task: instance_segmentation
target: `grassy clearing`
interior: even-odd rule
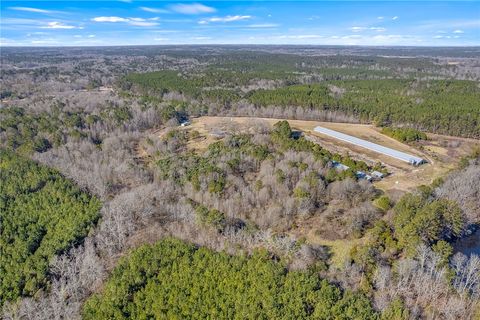
[[[332,254],[331,259],[331,265],[336,269],[343,269],[344,265],[350,258],[350,253],[353,247],[357,245],[361,244],[365,241],[362,239],[356,239],[330,240],[322,239],[314,235],[313,239],[310,239],[311,242],[319,245],[326,246],[330,248]]]

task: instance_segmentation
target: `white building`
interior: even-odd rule
[[[371,174],[374,178],[381,179],[384,177],[384,174],[378,171],[375,171],[371,172]]]
[[[413,165],[419,165],[426,162],[424,159],[393,149],[358,138],[339,132],[329,129],[322,127],[318,126],[314,128],[314,131],[337,139],[359,146],[381,154],[389,156],[397,159],[403,161],[407,162]]]

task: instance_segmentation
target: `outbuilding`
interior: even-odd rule
[[[373,171],[372,173],[371,171],[371,175],[375,178],[378,179],[382,179],[384,178],[384,174],[378,171]]]
[[[332,161],[332,166],[337,169],[343,171],[350,169],[349,168],[349,167],[343,164],[336,161]]]
[[[416,166],[426,162],[424,159],[390,148],[365,140],[326,128],[320,126],[314,127],[314,131],[337,139],[342,141],[356,145],[375,152],[409,163]]]

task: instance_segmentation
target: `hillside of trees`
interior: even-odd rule
[[[151,246],[144,246],[137,249],[119,262],[101,293],[93,296],[86,302],[83,312],[84,319],[170,319],[179,318],[200,319],[210,318],[225,319],[377,319],[378,315],[371,306],[369,299],[360,293],[345,292],[310,272],[288,271],[282,263],[276,262],[264,251],[257,251],[251,256],[232,256],[187,244],[180,241],[167,239]]]
[[[0,220],[1,224],[0,245],[0,302],[16,299],[21,296],[33,296],[39,289],[48,287],[48,276],[50,259],[80,242],[94,226],[99,217],[100,202],[95,198],[83,192],[71,182],[67,180],[56,171],[42,166],[9,152],[0,150]]]

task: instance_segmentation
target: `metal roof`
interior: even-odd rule
[[[372,171],[371,174],[376,177],[381,178],[385,177],[384,176],[384,174],[378,171]]]
[[[332,161],[333,167],[341,170],[344,171],[349,169],[349,167],[341,163],[334,161]]]
[[[318,126],[313,129],[319,133],[324,134],[337,139],[368,149],[376,152],[382,154],[416,165],[423,163],[425,160],[421,158],[393,149],[358,138],[339,132],[329,129],[322,127]]]

